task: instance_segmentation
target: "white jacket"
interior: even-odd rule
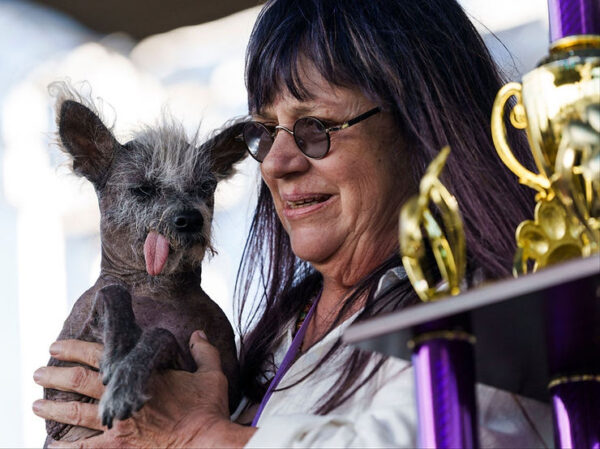
[[[353,349],[346,347],[339,355],[299,384],[287,390],[275,391],[266,405],[257,424],[257,431],[247,444],[246,448],[378,447],[416,447],[416,414],[413,371],[409,362],[390,358],[373,377],[346,402],[324,417],[313,413],[315,404],[332,389],[341,371],[345,369],[344,362]],[[482,447],[515,448],[553,447],[550,407],[546,404],[483,385],[477,384],[480,430],[480,442]],[[321,341],[311,348],[292,365],[279,384],[278,390],[296,381],[313,368],[355,318],[356,314],[336,328]],[[291,326],[282,338],[275,355],[275,362],[278,367],[292,341]]]

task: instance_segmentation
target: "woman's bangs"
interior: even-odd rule
[[[282,92],[289,92],[294,98],[303,101],[311,99],[311,92],[305,83],[308,79],[302,74],[307,61],[313,64],[318,73],[327,81],[334,85],[345,86],[349,85],[348,75],[352,69],[340,58],[340,51],[335,51],[333,44],[324,32],[324,28],[311,21],[307,17],[290,15],[288,11],[284,17],[271,17],[267,14],[258,18],[274,25],[273,27],[258,27],[258,29],[269,29],[270,33],[255,33],[247,52],[246,75],[249,109],[251,113],[257,112],[274,101],[275,97]],[[340,60],[333,60],[336,54]]]
[[[334,83],[331,74],[326,72],[318,63],[320,58],[313,53],[306,53],[311,55],[310,59],[304,56],[305,53],[297,43],[296,45],[286,48],[282,47],[262,63],[250,61],[247,77],[247,85],[250,112],[257,112],[274,101],[277,95],[283,92],[287,92],[300,101],[310,100],[312,95],[310,90],[306,83],[307,79],[303,72],[307,59],[312,61],[320,75],[328,81]]]

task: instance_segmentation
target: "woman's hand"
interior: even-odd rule
[[[227,391],[227,380],[222,371],[218,352],[206,339],[203,333],[195,331],[190,338],[190,349],[199,369],[194,373],[172,370],[153,375],[150,384],[151,399],[132,418],[122,421],[116,421],[112,430],[102,426],[97,404],[75,403],[39,400],[34,403],[34,413],[43,418],[104,431],[101,435],[73,443],[59,442],[53,443],[51,447],[103,448],[112,447],[243,447],[254,432],[254,428],[241,426],[230,422]],[[34,377],[37,383],[45,387],[68,391],[74,391],[99,400],[104,389],[99,373],[79,367],[45,367],[36,371]],[[73,340],[65,340],[52,345],[50,354],[57,359],[82,363],[98,368],[102,350],[101,345]]]

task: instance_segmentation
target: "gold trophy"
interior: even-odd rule
[[[466,248],[462,221],[456,200],[438,179],[451,150],[447,145],[430,164],[420,183],[419,194],[409,199],[401,209],[399,238],[403,263],[410,281],[422,301],[427,301],[450,295],[459,295],[466,268]],[[424,238],[428,239],[442,280],[435,280],[427,268],[426,254]],[[429,207],[432,202],[440,210],[443,226],[436,221]]]
[[[518,249],[515,258],[514,274],[521,274],[576,257],[586,257],[600,250],[600,112],[600,35],[577,35],[559,39],[550,46],[550,55],[535,69],[523,76],[522,83],[510,83],[501,88],[497,95],[492,112],[491,126],[494,143],[500,157],[507,167],[517,175],[521,183],[537,190],[535,219],[525,221],[517,228],[516,235]],[[505,125],[503,121],[505,105],[512,96],[517,100],[510,113],[511,124],[516,128],[525,129],[538,174],[526,169],[516,158],[507,142]]]

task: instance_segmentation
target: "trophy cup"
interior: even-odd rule
[[[549,55],[533,70],[523,76],[522,83],[509,83],[499,90],[493,107],[491,123],[492,135],[498,154],[507,167],[517,175],[521,183],[537,190],[535,217],[520,224],[516,231],[517,247],[514,268],[515,274],[521,274],[578,257],[587,257],[600,251],[600,2],[596,0],[549,0],[551,42]],[[577,310],[547,310],[553,321],[546,330],[548,346],[548,361],[553,378],[548,386],[553,406],[556,447],[600,447],[600,386],[599,353],[580,354],[588,342],[581,341],[576,324],[567,321],[569,316],[577,316]],[[509,116],[514,128],[525,129],[538,173],[531,172],[516,159],[507,142],[504,115],[505,105],[512,96],[517,99]],[[594,295],[596,292],[564,290],[563,294],[575,299],[582,295]]]
[[[431,322],[417,328],[408,345],[411,350],[415,375],[418,421],[418,439],[420,447],[435,448],[473,448],[478,446],[473,345],[475,340],[469,331],[469,321],[464,317]],[[438,179],[450,151],[446,146],[430,164],[420,183],[419,194],[408,200],[401,209],[399,235],[403,263],[411,283],[422,300],[429,301],[460,293],[466,268],[465,240],[461,218],[456,200]],[[437,265],[437,270],[431,270],[430,263],[427,259],[426,240]],[[430,204],[435,205],[440,213],[441,225],[430,210]]]
[[[581,34],[561,37],[556,30],[565,29],[566,25],[552,22],[561,19],[560,11],[573,11],[566,8],[572,3],[581,8],[581,28],[592,28],[590,15],[596,7],[596,21],[600,21],[600,4],[595,0],[578,2],[550,0],[551,31],[559,38],[550,45],[550,55],[535,69],[523,76],[522,83],[509,83],[498,92],[492,114],[492,136],[499,155],[508,168],[518,176],[520,182],[538,191],[535,220],[523,222],[516,230],[518,248],[514,270],[517,275],[576,257],[586,257],[600,250],[600,143],[598,118],[600,114],[600,35]],[[503,117],[506,103],[513,95],[517,100],[510,114],[511,124],[517,128],[525,130],[538,172],[534,173],[522,166],[513,154],[507,142]]]

